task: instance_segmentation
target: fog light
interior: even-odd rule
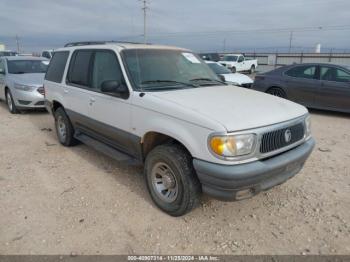
[[[247,189],[241,190],[236,193],[236,200],[241,200],[249,198],[253,196],[255,191],[254,190],[253,188],[251,188]]]

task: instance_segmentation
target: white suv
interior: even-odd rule
[[[68,147],[80,141],[118,160],[144,164],[145,180],[152,199],[159,208],[173,216],[183,215],[199,203],[199,199],[201,191],[217,198],[227,200],[238,200],[250,197],[262,191],[284,182],[299,172],[312,150],[315,143],[310,134],[310,118],[305,107],[280,98],[254,91],[227,85],[221,81],[201,59],[189,50],[165,46],[110,42],[82,42],[68,44],[63,48],[56,50],[47,71],[44,83],[47,109],[54,115],[59,142]]]

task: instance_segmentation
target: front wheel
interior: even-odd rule
[[[145,164],[145,176],[147,187],[154,203],[162,210],[172,216],[180,216],[185,214],[199,204],[200,194],[201,189],[199,180],[196,176],[192,163],[192,158],[185,149],[178,145],[166,144],[155,147],[147,156]]]
[[[237,72],[236,67],[231,67],[231,71],[232,73],[236,73]]]
[[[278,87],[274,87],[269,89],[265,92],[274,96],[276,96],[282,98],[287,98],[287,97],[286,93],[280,88]]]
[[[18,114],[19,112],[19,111],[16,106],[14,102],[13,97],[10,90],[7,90],[6,93],[6,100],[9,112],[13,114]]]

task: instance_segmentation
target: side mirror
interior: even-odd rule
[[[5,75],[5,73],[4,69],[0,69],[0,73],[1,75]]]
[[[129,91],[126,85],[125,84],[121,84],[119,81],[115,80],[106,80],[108,81],[104,81],[101,85],[101,92],[106,93],[108,93],[118,97],[127,98],[129,95]]]

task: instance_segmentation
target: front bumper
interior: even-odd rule
[[[306,160],[313,150],[315,143],[314,139],[311,138],[302,144],[288,151],[267,159],[244,164],[234,165],[225,165],[212,163],[196,159],[193,160],[194,167],[201,183],[203,192],[211,196],[219,199],[231,201],[241,199],[255,195],[262,191],[267,190],[277,185],[281,184],[295,175],[301,170]]]
[[[44,97],[44,96],[35,90],[31,91],[23,91],[19,90],[13,89],[11,90],[14,101],[17,108],[22,109],[45,108]]]

